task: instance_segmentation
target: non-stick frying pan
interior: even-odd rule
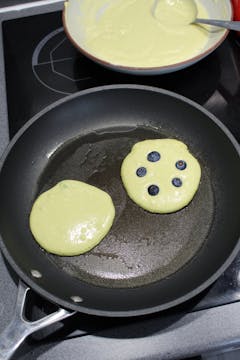
[[[240,175],[239,146],[227,129],[212,115],[198,105],[183,97],[166,91],[144,86],[120,85],[95,88],[75,94],[52,105],[29,121],[12,140],[3,157],[0,166],[0,215],[1,249],[10,264],[24,282],[44,297],[64,308],[90,314],[110,316],[132,316],[151,313],[175,306],[196,295],[215,281],[229,265],[240,248],[238,240],[239,233]],[[101,243],[87,254],[73,257],[62,257],[49,254],[41,249],[31,235],[28,222],[30,210],[37,195],[63,179],[78,179],[97,186],[111,194],[116,210],[116,217],[111,231]],[[202,176],[199,190],[190,204],[182,210],[172,214],[161,215],[151,214],[141,209],[129,199],[123,188],[120,177],[121,162],[136,142],[144,138],[177,138],[186,143],[201,164]],[[16,333],[16,320],[5,333],[1,343],[4,359],[10,356],[14,343],[20,343],[24,337]],[[65,309],[35,325],[21,324],[20,330],[25,336],[42,326],[72,314],[66,310]],[[19,297],[25,297],[25,292],[21,287]]]

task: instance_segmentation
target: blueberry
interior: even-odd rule
[[[173,178],[172,183],[175,187],[181,187],[182,185],[182,180],[179,178]]]
[[[175,165],[177,169],[182,170],[184,170],[187,166],[186,162],[183,160],[178,160]]]
[[[146,175],[147,171],[145,167],[141,167],[137,169],[136,174],[138,177],[142,177]]]
[[[159,193],[159,187],[156,185],[151,185],[148,187],[148,191],[149,195],[155,196],[156,195]]]
[[[159,152],[155,151],[151,151],[153,152],[150,152],[147,156],[148,161],[152,162],[156,162],[159,161],[160,157],[161,157]]]

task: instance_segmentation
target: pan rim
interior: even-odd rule
[[[194,297],[210,286],[227,268],[232,262],[240,249],[240,243],[239,239],[232,252],[218,270],[209,278],[203,283],[193,290],[175,300],[159,305],[145,309],[123,311],[119,310],[115,311],[109,311],[90,308],[74,304],[61,299],[47,291],[35,282],[27,275],[23,271],[15,262],[5,246],[4,241],[0,234],[0,248],[2,251],[4,256],[10,265],[21,279],[35,291],[48,300],[62,307],[87,314],[113,317],[122,317],[135,316],[149,314],[168,309],[180,304]],[[214,115],[197,103],[177,93],[163,89],[144,85],[126,84],[119,84],[117,85],[108,85],[96,87],[77,92],[61,99],[48,106],[32,117],[16,134],[11,140],[5,150],[0,160],[0,173],[8,155],[15,144],[25,131],[34,123],[44,115],[56,107],[75,98],[104,90],[128,89],[150,91],[167,95],[184,102],[197,109],[203,113],[219,127],[231,142],[240,157],[240,146],[232,134],[224,124]]]

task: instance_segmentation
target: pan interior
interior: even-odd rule
[[[128,131],[92,133],[78,138],[65,145],[53,155],[49,164],[42,175],[39,184],[39,194],[53,186],[58,182],[65,179],[73,179],[83,181],[98,187],[110,194],[115,205],[116,215],[112,229],[99,245],[86,254],[72,257],[63,257],[45,253],[57,267],[80,280],[100,286],[115,288],[134,287],[145,285],[162,279],[176,272],[194,257],[201,247],[206,239],[212,223],[214,210],[214,199],[209,172],[197,154],[202,170],[202,174],[200,186],[192,202],[184,209],[175,213],[162,215],[148,213],[139,207],[129,199],[123,187],[120,176],[120,169],[122,161],[131,149],[132,145],[141,140],[167,137],[163,134],[146,128],[138,128]]]

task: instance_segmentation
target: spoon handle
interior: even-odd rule
[[[205,19],[197,18],[195,21],[195,23],[199,23],[212,25],[225,28],[231,30],[240,31],[240,21],[227,21],[221,20]]]

